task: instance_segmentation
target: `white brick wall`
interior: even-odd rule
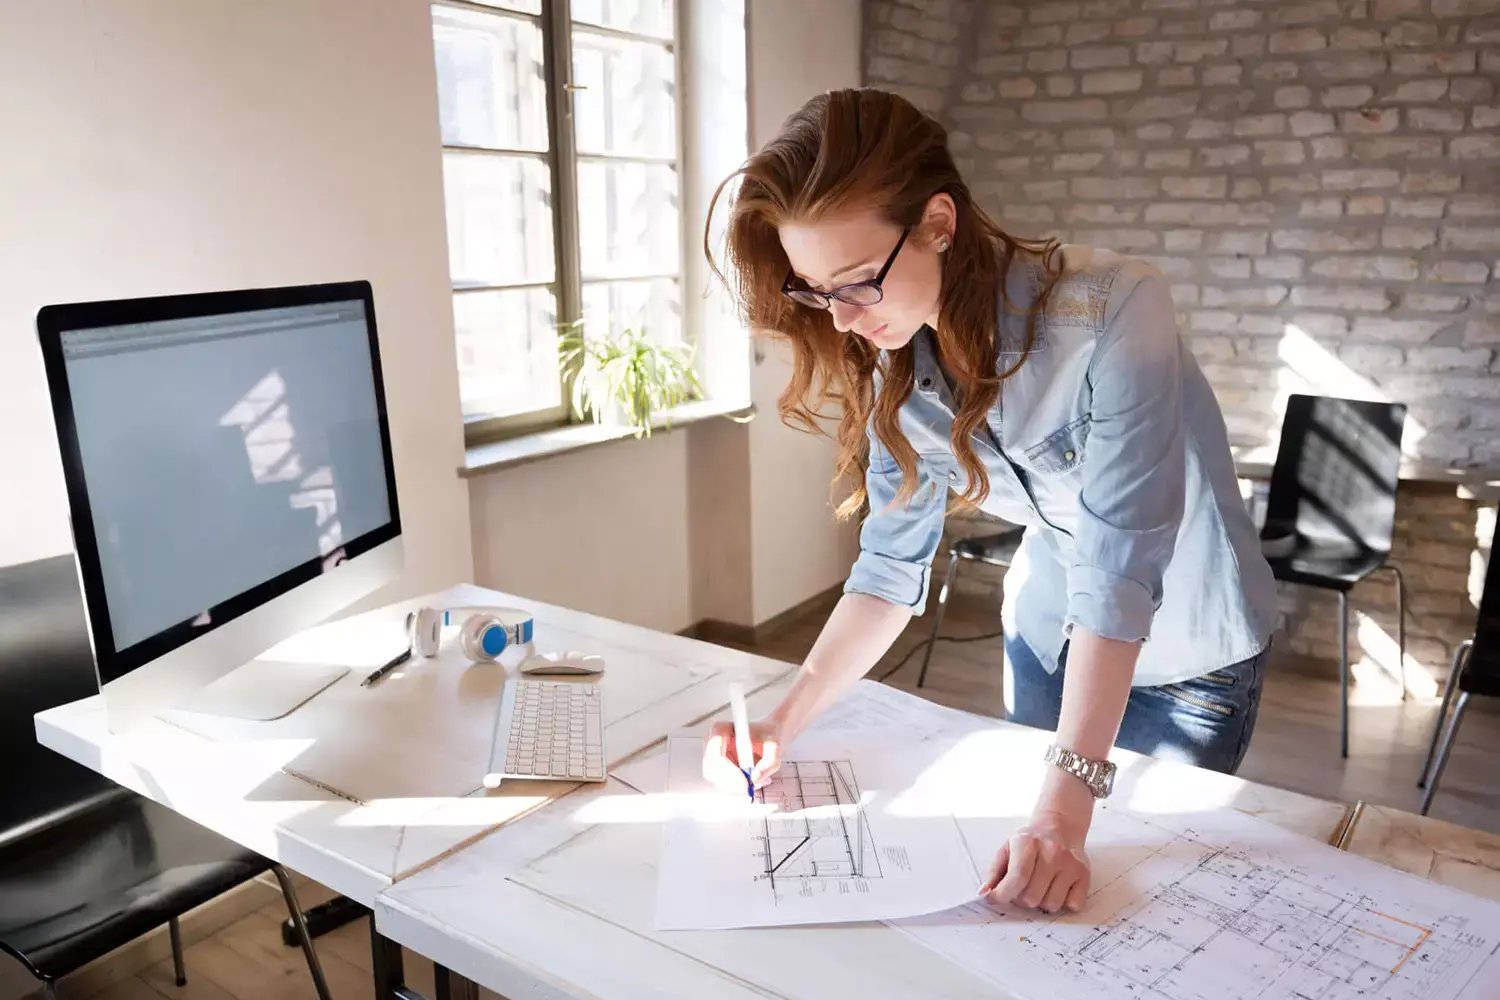
[[[1407,440],[1417,457],[1462,466],[1500,463],[1500,0],[1093,0],[1035,3],[964,0],[866,0],[866,81],[904,94],[948,124],[952,149],[977,196],[1011,232],[1103,245],[1147,257],[1169,275],[1184,332],[1219,395],[1233,437],[1265,442],[1279,424],[1277,398],[1296,385],[1281,347],[1292,325],[1322,350],[1324,370],[1296,373],[1335,385],[1367,380],[1407,403],[1418,433]],[[1492,521],[1445,489],[1402,487],[1396,559],[1407,571],[1413,595],[1412,653],[1440,674],[1452,643],[1472,631],[1473,607],[1467,592],[1470,553],[1488,547]],[[1331,604],[1303,590],[1288,590],[1284,599],[1293,649],[1314,655],[1336,656]],[[1389,586],[1383,579],[1355,590],[1355,605],[1380,615]],[[960,580],[993,589],[996,577],[965,567]],[[956,518],[954,531],[968,535],[986,527]]]

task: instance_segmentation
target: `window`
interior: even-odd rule
[[[475,442],[568,422],[567,393],[558,362],[559,327],[583,319],[585,337],[644,325],[654,340],[683,339],[682,306],[681,187],[677,61],[673,0],[442,0],[433,10],[448,235],[461,396],[468,440]]]

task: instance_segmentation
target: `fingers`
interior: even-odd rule
[[[994,889],[1005,872],[1008,864],[1010,853],[1010,843],[1007,839],[999,848],[978,891],[979,896],[986,895]]]
[[[1056,913],[1063,908],[1065,902],[1073,888],[1080,880],[1079,872],[1070,866],[1059,871],[1053,878],[1050,886],[1040,901],[1040,909],[1049,914]]]
[[[726,722],[719,722],[713,724],[705,741],[705,756],[714,756],[726,758],[732,763],[737,763],[737,757],[732,725]]]
[[[702,764],[702,777],[712,785],[725,791],[736,791],[741,795],[745,794],[744,776],[733,760],[733,742],[732,735],[723,731],[717,724],[705,740]]]
[[[1010,842],[1010,861],[1003,876],[990,893],[992,902],[1003,903],[1015,901],[1030,883],[1038,861],[1039,846],[1036,839],[1023,831],[1013,836]]]
[[[1087,896],[1090,872],[1086,859],[1060,843],[1021,831],[1000,847],[980,892],[995,904],[1010,903],[1054,914],[1066,909],[1076,912],[1082,908]]]
[[[781,763],[780,744],[776,739],[766,739],[762,742],[759,756],[752,771],[751,777],[753,786],[758,789],[763,787],[768,783],[779,768]]]
[[[1086,900],[1089,886],[1089,875],[1086,871],[1084,876],[1074,883],[1067,896],[1065,903],[1066,908],[1070,911],[1077,912],[1082,908]]]

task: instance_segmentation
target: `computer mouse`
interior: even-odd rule
[[[520,673],[530,675],[582,675],[603,673],[604,667],[604,660],[602,656],[579,651],[568,651],[564,652],[545,652],[532,655],[519,666]]]

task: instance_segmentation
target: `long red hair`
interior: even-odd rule
[[[752,329],[788,340],[793,354],[793,374],[777,405],[786,425],[828,436],[816,420],[827,419],[826,404],[838,404],[838,456],[833,482],[854,481],[854,491],[837,506],[841,518],[861,512],[867,501],[863,475],[869,460],[868,424],[902,470],[903,484],[896,502],[905,502],[916,490],[916,453],[899,428],[898,413],[914,386],[912,345],[885,354],[861,337],[839,333],[828,312],[794,304],[780,292],[790,264],[778,237],[778,226],[791,221],[807,223],[860,206],[878,205],[895,226],[917,226],[934,194],[947,193],[957,208],[956,228],[942,268],[937,348],[961,392],[950,441],[969,483],[961,499],[977,506],[989,493],[989,480],[970,440],[999,396],[1003,381],[1022,365],[1035,342],[1037,318],[1061,272],[1058,240],[1027,240],[1007,234],[976,204],[949,151],[945,127],[896,94],[867,88],[831,91],[813,98],[784,122],[781,132],[720,184],[709,207],[710,228],[719,199],[735,180],[724,252],[730,277],[715,262],[707,229],[704,246],[710,265],[734,297],[742,320]],[[1024,348],[1015,364],[997,372],[997,293],[1008,311],[1015,311],[1005,291],[1007,273],[1019,254],[1036,255],[1050,276],[1027,314]]]

